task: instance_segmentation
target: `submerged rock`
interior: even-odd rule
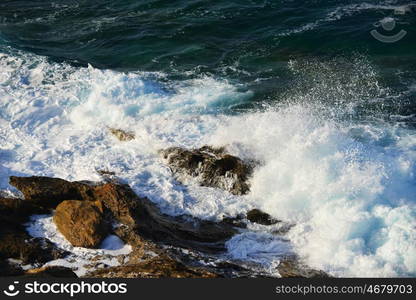
[[[199,184],[203,186],[215,187],[223,189],[235,195],[243,195],[248,193],[250,188],[248,182],[249,177],[253,169],[251,164],[245,162],[239,158],[226,153],[225,148],[214,148],[207,146],[197,149],[189,150],[178,147],[174,147],[159,151],[178,180],[185,182],[189,176],[196,178]]]
[[[73,246],[88,248],[96,248],[109,233],[109,227],[104,219],[103,207],[101,202],[84,201],[74,200],[66,200],[57,206],[53,219],[58,229]]]
[[[112,128],[108,128],[111,134],[115,136],[115,137],[121,141],[129,141],[135,139],[135,137],[134,133],[126,131],[120,129]]]
[[[255,223],[263,225],[272,225],[280,222],[280,221],[275,219],[268,214],[258,209],[253,209],[248,212],[247,213],[247,219],[252,222]]]

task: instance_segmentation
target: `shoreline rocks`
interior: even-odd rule
[[[23,193],[26,199],[0,199],[0,258],[0,274],[4,275],[73,277],[73,270],[55,268],[35,269],[49,261],[64,257],[69,254],[44,238],[31,238],[25,230],[24,224],[32,214],[44,214],[56,208],[53,219],[58,229],[73,246],[96,248],[107,235],[113,234],[132,247],[127,260],[121,257],[122,264],[117,267],[104,266],[88,273],[85,277],[143,277],[150,278],[173,277],[181,278],[188,277],[208,278],[223,277],[233,278],[240,277],[270,277],[270,275],[245,267],[238,262],[229,262],[221,255],[225,253],[225,242],[245,228],[246,221],[269,225],[279,222],[263,212],[255,210],[248,213],[247,217],[227,218],[220,222],[207,221],[186,215],[175,217],[163,214],[157,206],[147,198],[140,197],[127,185],[114,180],[99,183],[83,182],[69,182],[60,178],[35,177],[11,177],[9,182]],[[208,183],[221,185],[222,177],[233,178],[230,192],[247,192],[248,185],[247,181],[251,168],[238,158],[231,158],[220,149],[201,149],[197,152],[207,161],[203,164],[198,163],[197,169],[207,172],[202,177],[214,174],[218,178]],[[319,276],[326,273],[308,269],[295,261],[282,264],[278,270],[283,277],[302,277]],[[24,272],[17,264],[9,262],[10,258],[21,261],[22,264],[35,264],[33,270]],[[233,163],[222,165],[224,160],[230,159]],[[206,159],[206,155],[215,157]]]
[[[134,230],[143,236],[153,241],[169,243],[176,246],[193,247],[200,250],[209,251],[222,251],[224,242],[237,232],[232,225],[200,220],[191,216],[184,216],[174,217],[163,214],[158,207],[147,198],[139,197],[128,185],[115,182],[96,183],[78,182],[71,182],[60,179],[35,176],[31,177],[11,177],[11,184],[20,189],[24,195],[29,198],[23,201],[32,201],[41,207],[55,207],[65,200],[74,200],[100,203],[103,207],[103,213],[109,218]]]
[[[252,173],[253,169],[252,165],[235,156],[228,154],[224,148],[216,148],[205,146],[198,149],[190,150],[178,147],[174,147],[159,151],[161,155],[168,165],[177,179],[183,183],[187,181],[187,177],[193,177],[201,186],[214,187],[222,189],[236,195],[243,195],[248,193],[250,189],[248,180]]]

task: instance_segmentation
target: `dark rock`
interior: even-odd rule
[[[10,176],[10,184],[22,192],[26,201],[30,201],[40,206],[47,208],[55,208],[60,203],[65,200],[82,200],[87,199],[91,200],[91,192],[92,188],[91,186],[81,182],[69,182],[59,178],[39,177],[35,176],[29,177],[20,177]]]
[[[70,268],[59,266],[48,266],[46,267],[39,268],[33,269],[31,269],[25,272],[24,277],[29,278],[78,278],[78,277]]]
[[[222,148],[214,148],[205,146],[199,149],[189,150],[177,147],[174,147],[159,151],[165,160],[178,180],[184,182],[190,176],[196,178],[199,184],[203,186],[215,187],[223,189],[237,195],[243,195],[249,193],[249,188],[248,179],[252,172],[253,168],[251,164],[247,163],[235,156],[230,155]]]
[[[0,258],[6,259],[7,258],[12,258],[21,260],[23,264],[28,264],[37,263],[42,264],[47,262],[53,260],[65,257],[69,253],[57,247],[46,239],[42,238],[33,238],[28,235],[23,227],[21,228],[15,228],[14,230],[2,228],[0,234]]]
[[[247,226],[246,222],[244,221],[243,216],[240,215],[236,217],[224,217],[221,221],[221,223],[230,225],[234,227],[242,228],[246,228]]]
[[[8,261],[4,259],[0,259],[0,277],[9,276],[19,276],[23,274],[24,273],[23,269],[19,266]]]
[[[59,204],[56,209],[53,219],[58,229],[73,246],[89,248],[96,248],[109,233],[109,227],[104,218],[104,213],[102,204],[98,201],[94,202],[90,201],[66,200]]]
[[[216,274],[202,269],[188,267],[181,263],[172,259],[167,256],[159,256],[143,262],[135,264],[108,268],[95,271],[86,275],[85,277],[92,278],[111,278],[115,277],[120,278],[213,278],[220,277]]]
[[[251,277],[254,273],[244,266],[239,269],[238,265],[218,262],[216,255],[219,251],[224,251],[224,242],[233,236],[237,231],[234,227],[244,220],[240,217],[233,219],[227,218],[220,223],[200,220],[189,216],[174,217],[163,214],[156,205],[146,198],[137,196],[131,188],[127,185],[114,182],[93,185],[82,182],[68,182],[61,180],[56,181],[50,178],[31,177],[28,181],[31,185],[30,189],[26,189],[21,180],[13,180],[20,183],[23,190],[27,191],[28,199],[36,199],[36,201],[20,201],[30,203],[36,211],[38,202],[52,203],[49,197],[57,197],[59,203],[69,195],[76,195],[78,201],[71,201],[71,209],[80,210],[79,215],[67,218],[76,222],[80,219],[91,218],[91,214],[106,218],[110,217],[119,223],[114,229],[114,233],[120,237],[123,241],[133,246],[134,250],[129,259],[129,265],[108,268],[92,272],[87,277],[216,277],[220,276],[231,277]],[[63,254],[57,251],[55,256],[53,250],[44,250],[49,247],[39,245],[40,241],[35,242],[28,237],[21,224],[4,222],[0,217],[0,224],[10,224],[5,227],[0,227],[0,258],[20,258],[26,263],[39,261],[38,256],[44,261]],[[278,268],[281,277],[324,277],[328,275],[323,272],[314,270],[299,263],[295,260],[286,260],[281,263]],[[253,222],[260,222],[264,224],[273,224],[278,221],[272,219],[269,215],[259,211],[250,211],[247,218]],[[216,264],[211,264],[211,268],[197,264],[201,257],[208,257],[211,252]],[[182,254],[168,255],[167,248],[176,249],[189,249],[198,254]],[[0,210],[13,209],[26,204],[17,204],[7,200]],[[45,187],[49,181],[55,184],[56,191],[51,187]],[[256,273],[257,278],[268,274]],[[97,208],[92,208],[100,203],[103,207]],[[29,206],[27,215],[33,211]],[[35,245],[32,249],[27,245]],[[62,208],[67,204],[62,203]],[[49,253],[46,257],[43,253]]]
[[[0,198],[0,222],[20,223],[28,221],[29,217],[34,214],[44,214],[49,211],[32,203],[19,199],[15,198]]]
[[[108,128],[112,135],[113,135],[118,139],[121,141],[129,141],[135,139],[135,137],[134,133],[125,131],[120,129],[112,128]]]
[[[0,198],[0,258],[4,259],[11,258],[19,259],[24,263],[45,263],[50,260],[61,258],[67,255],[68,253],[58,248],[47,240],[40,238],[33,238],[28,235],[23,224],[29,220],[30,215],[48,212],[44,209],[39,207],[32,203],[19,199]]]
[[[257,209],[254,209],[247,212],[247,218],[249,221],[263,225],[272,225],[280,222],[282,222],[273,218],[268,214],[262,211]]]

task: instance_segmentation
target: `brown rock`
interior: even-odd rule
[[[58,229],[73,246],[89,248],[96,248],[109,233],[109,229],[107,224],[104,219],[103,208],[100,202],[72,200],[66,200],[57,206],[53,219]]]
[[[280,222],[280,221],[275,219],[268,214],[258,209],[254,209],[247,212],[247,218],[249,221],[263,225],[272,225]]]
[[[165,160],[178,180],[184,183],[189,176],[196,178],[199,184],[203,186],[215,187],[223,189],[237,195],[247,194],[249,191],[248,179],[251,174],[253,169],[252,165],[235,156],[230,155],[226,153],[224,148],[214,148],[207,146],[201,148],[192,150],[174,147],[159,151]]]
[[[126,131],[120,129],[112,128],[108,128],[111,133],[112,134],[121,141],[129,141],[135,139],[135,137],[134,133]]]

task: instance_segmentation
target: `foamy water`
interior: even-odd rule
[[[330,117],[333,109],[340,110],[340,106],[326,110],[330,96],[320,102],[325,89],[325,80],[334,80],[338,74],[323,78],[324,85],[315,87],[313,95],[293,95],[288,104],[233,116],[217,113],[228,106],[246,101],[252,93],[234,83],[208,76],[185,81],[167,83],[163,73],[120,73],[89,68],[80,68],[49,62],[45,58],[21,53],[12,55],[4,53],[0,58],[0,189],[16,192],[8,185],[8,176],[15,175],[27,176],[36,175],[55,176],[70,180],[100,180],[96,170],[111,170],[131,185],[138,194],[148,197],[170,215],[189,214],[206,219],[220,219],[224,216],[234,216],[253,208],[260,208],[277,218],[297,225],[284,238],[271,234],[272,228],[258,226],[233,238],[227,243],[228,257],[259,262],[268,267],[275,266],[283,255],[295,252],[310,266],[322,269],[336,276],[416,276],[416,196],[415,172],[416,138],[413,130],[381,122],[353,122]],[[235,196],[219,190],[192,185],[184,186],[176,182],[157,154],[157,150],[171,146],[198,147],[206,144],[226,147],[231,153],[260,161],[251,180],[251,193],[246,196]],[[352,76],[348,91],[338,88],[331,91],[333,97],[359,100],[369,88],[359,86],[361,80]],[[108,133],[108,126],[133,131],[137,139],[122,143]],[[372,73],[367,71],[370,88],[380,89]],[[343,103],[346,110],[353,112],[356,102]]]

